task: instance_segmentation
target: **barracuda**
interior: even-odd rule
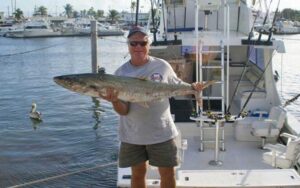
[[[199,93],[192,88],[191,84],[184,83],[178,84],[173,84],[161,83],[150,81],[143,79],[120,76],[102,73],[88,73],[84,74],[80,74],[66,75],[54,77],[54,81],[59,85],[67,89],[81,94],[90,96],[95,97],[101,97],[101,95],[106,95],[106,88],[112,88],[118,91],[118,98],[121,100],[131,102],[147,102],[157,100],[164,98],[168,98],[176,96],[195,95],[195,98],[198,99]],[[204,84],[204,89],[211,85],[217,81],[209,81]]]

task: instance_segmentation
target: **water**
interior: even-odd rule
[[[28,39],[16,39],[0,38],[0,54],[11,54],[34,50],[50,46],[54,47],[28,53],[10,56],[0,56],[0,166],[0,187],[6,187],[20,184],[40,179],[63,174],[115,162],[117,158],[118,146],[117,130],[118,126],[118,119],[110,104],[104,101],[93,101],[92,98],[73,93],[57,85],[53,81],[54,76],[66,74],[91,72],[91,51],[90,38],[50,38]],[[28,187],[115,187],[117,169],[115,164],[107,167],[86,171],[51,181],[35,184]],[[110,37],[98,40],[98,60],[108,73],[112,73],[124,60],[127,51],[124,37]],[[32,121],[28,116],[32,102],[37,103],[37,109],[42,113],[43,121],[39,123]]]
[[[286,52],[288,53],[282,54],[275,54],[273,61],[274,63],[274,69],[279,73],[280,79],[277,83],[278,90],[283,102],[283,103],[288,100],[294,97],[298,94],[300,94],[300,81],[299,83],[300,75],[300,66],[299,62],[300,56],[299,50],[300,44],[300,35],[284,35],[282,36],[275,36],[275,37],[284,41],[286,46]],[[300,103],[300,98],[285,108],[292,114],[300,121],[300,111],[299,107]]]
[[[117,161],[118,141],[117,132],[118,126],[117,117],[110,104],[104,101],[95,101],[88,97],[71,92],[55,84],[51,78],[59,75],[76,73],[91,72],[90,42],[89,38],[52,38],[30,39],[16,39],[0,38],[0,183],[0,187],[6,187],[55,176],[67,175],[56,179],[33,184],[28,187],[116,187],[117,165],[101,166]],[[284,101],[300,93],[299,73],[300,65],[297,61],[300,57],[298,50],[300,43],[300,35],[284,36],[288,53],[282,56],[278,54],[274,58],[275,66],[282,80],[277,83],[280,89],[283,82],[281,96]],[[111,37],[99,40],[98,58],[101,65],[105,67],[108,73],[112,73],[128,56],[124,37]],[[38,110],[42,112],[43,122],[39,123],[31,121],[28,116],[33,101],[37,103]],[[299,100],[286,108],[300,120]],[[1,55],[25,52],[26,51],[33,52],[9,56],[1,56]],[[92,167],[100,167],[89,171],[85,170]],[[284,62],[281,68],[281,58]],[[77,171],[80,173],[69,174]],[[35,51],[42,48],[43,50]]]

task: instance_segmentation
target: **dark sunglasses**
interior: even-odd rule
[[[147,45],[149,43],[146,41],[131,41],[129,42],[130,46],[135,47],[138,45],[142,46],[143,47]]]

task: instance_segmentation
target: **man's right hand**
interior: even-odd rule
[[[115,89],[111,88],[106,88],[106,95],[101,95],[103,94],[99,93],[100,97],[108,101],[114,103],[112,102],[116,102],[119,101],[118,96],[119,92]]]

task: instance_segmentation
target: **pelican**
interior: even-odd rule
[[[32,107],[29,115],[31,119],[37,120],[39,121],[43,120],[41,118],[41,113],[37,111],[36,112],[36,107],[37,107],[36,103],[33,102],[32,105]]]

